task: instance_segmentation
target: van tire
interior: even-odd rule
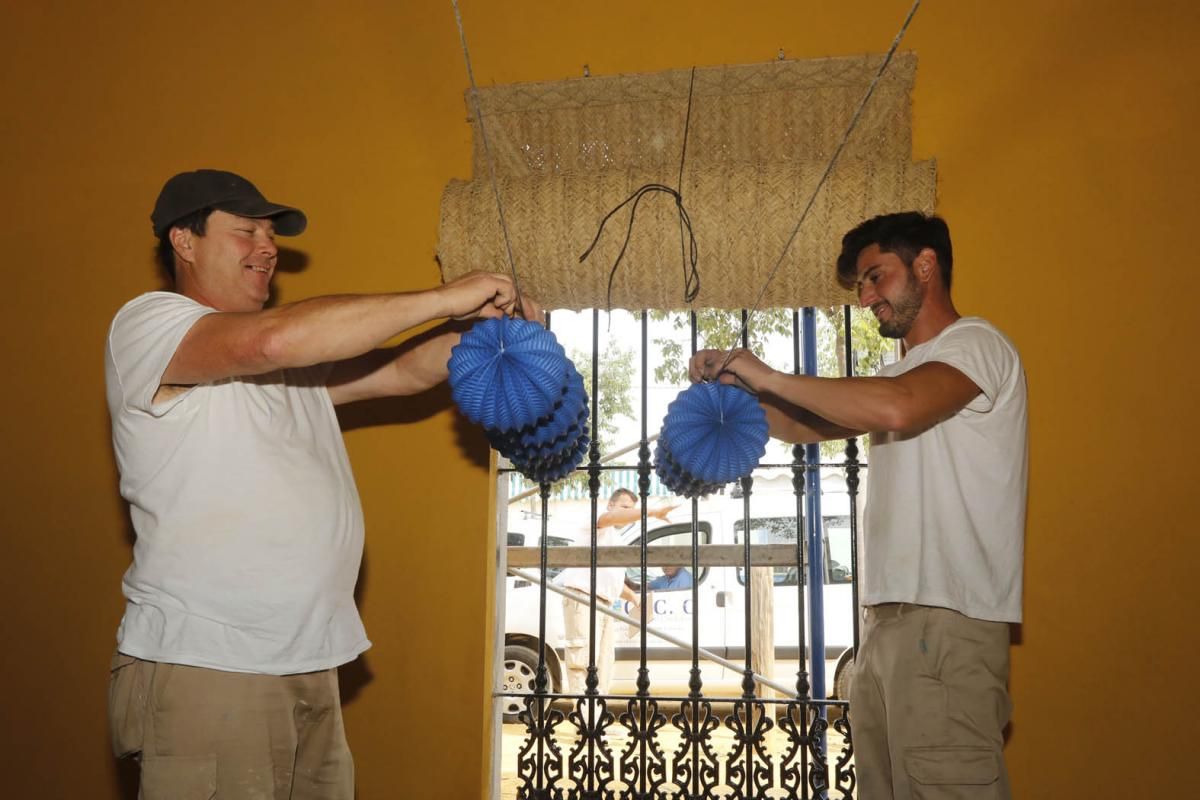
[[[848,648],[840,655],[836,666],[833,687],[833,699],[844,701],[849,700],[855,669],[854,652],[853,648]]]
[[[538,663],[538,653],[530,648],[519,645],[510,644],[505,646],[501,683],[504,692],[512,691],[532,694]],[[502,696],[503,723],[519,723],[519,713],[525,709],[523,698],[518,697]]]

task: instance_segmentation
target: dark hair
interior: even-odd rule
[[[858,225],[843,237],[841,252],[837,260],[837,281],[844,288],[854,288],[857,278],[857,260],[862,250],[874,244],[878,245],[881,252],[894,253],[909,267],[922,249],[929,248],[935,252],[946,289],[950,289],[952,276],[952,247],[948,226],[942,218],[914,211],[877,216]]]
[[[637,495],[632,490],[622,487],[615,489],[610,497],[611,501],[622,495],[628,495],[636,504],[638,501]]]
[[[175,253],[173,245],[170,239],[171,229],[176,228],[187,229],[200,236],[204,235],[206,231],[206,223],[214,208],[204,208],[188,214],[170,224],[159,239],[157,251],[159,262],[171,279],[175,280]]]

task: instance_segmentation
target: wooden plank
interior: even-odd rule
[[[757,675],[775,675],[775,641],[773,577],[773,570],[757,566],[751,569],[751,632],[751,668]],[[756,685],[756,694],[762,698],[772,698],[776,694],[769,686]]]
[[[797,566],[797,554],[795,545],[783,544],[751,545],[751,566]],[[744,566],[745,547],[741,544],[723,545],[699,545],[699,564],[703,567],[728,566]],[[647,566],[677,565],[690,567],[692,558],[690,545],[668,546],[652,545],[647,547]],[[597,565],[601,567],[627,567],[640,565],[640,546],[607,546],[597,548]],[[551,567],[587,567],[590,562],[590,548],[582,546],[567,546],[547,548],[547,564]],[[527,568],[540,566],[540,550],[536,547],[507,547],[507,563],[509,567]]]

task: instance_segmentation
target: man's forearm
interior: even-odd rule
[[[335,404],[387,396],[405,396],[420,393],[446,380],[452,348],[460,341],[463,326],[459,323],[449,322],[411,338],[396,347],[372,350],[361,356],[336,362],[326,384]]]
[[[413,327],[447,315],[434,290],[401,294],[359,295],[333,295],[301,301],[261,312],[263,317],[264,354],[274,368],[306,366],[351,358],[374,348]]]
[[[895,429],[897,407],[902,399],[894,382],[881,378],[825,378],[776,372],[763,381],[759,391],[776,397],[806,413],[796,415],[796,422],[803,427],[810,427],[818,437],[812,441],[834,438],[843,438],[865,432]]]
[[[766,415],[770,436],[794,444],[805,444],[837,439],[842,439],[860,435],[861,431],[837,425],[813,413],[806,409],[765,392],[759,394],[759,402]]]
[[[448,326],[442,326],[421,337],[409,346],[397,347],[397,354],[389,366],[395,373],[397,384],[395,394],[406,395],[422,392],[446,380],[449,374],[448,365],[453,347],[461,340],[461,331]]]
[[[802,407],[836,425],[853,431],[872,432],[911,432],[923,430],[948,418],[959,411],[981,393],[979,387],[962,372],[948,364],[931,360],[896,376],[857,378],[826,378],[788,375],[776,372],[764,377],[759,386],[760,391],[771,393],[794,405]]]
[[[345,360],[361,355],[407,329],[444,314],[444,304],[438,300],[438,290],[410,294],[342,295],[319,297],[261,311],[210,314],[199,319],[183,338],[163,376],[162,384],[191,385],[236,376],[261,374],[276,370]]]

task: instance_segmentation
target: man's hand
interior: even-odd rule
[[[537,302],[523,292],[519,299],[511,277],[505,275],[478,271],[469,273],[436,289],[443,303],[443,315],[459,320],[499,317],[506,314],[512,316],[519,314],[527,320],[544,324],[544,313]]]
[[[757,392],[767,378],[775,371],[746,349],[737,349],[732,351],[714,350],[700,350],[691,358],[689,365],[689,377],[692,382],[697,383],[715,379],[726,384],[733,384],[752,392]]]

